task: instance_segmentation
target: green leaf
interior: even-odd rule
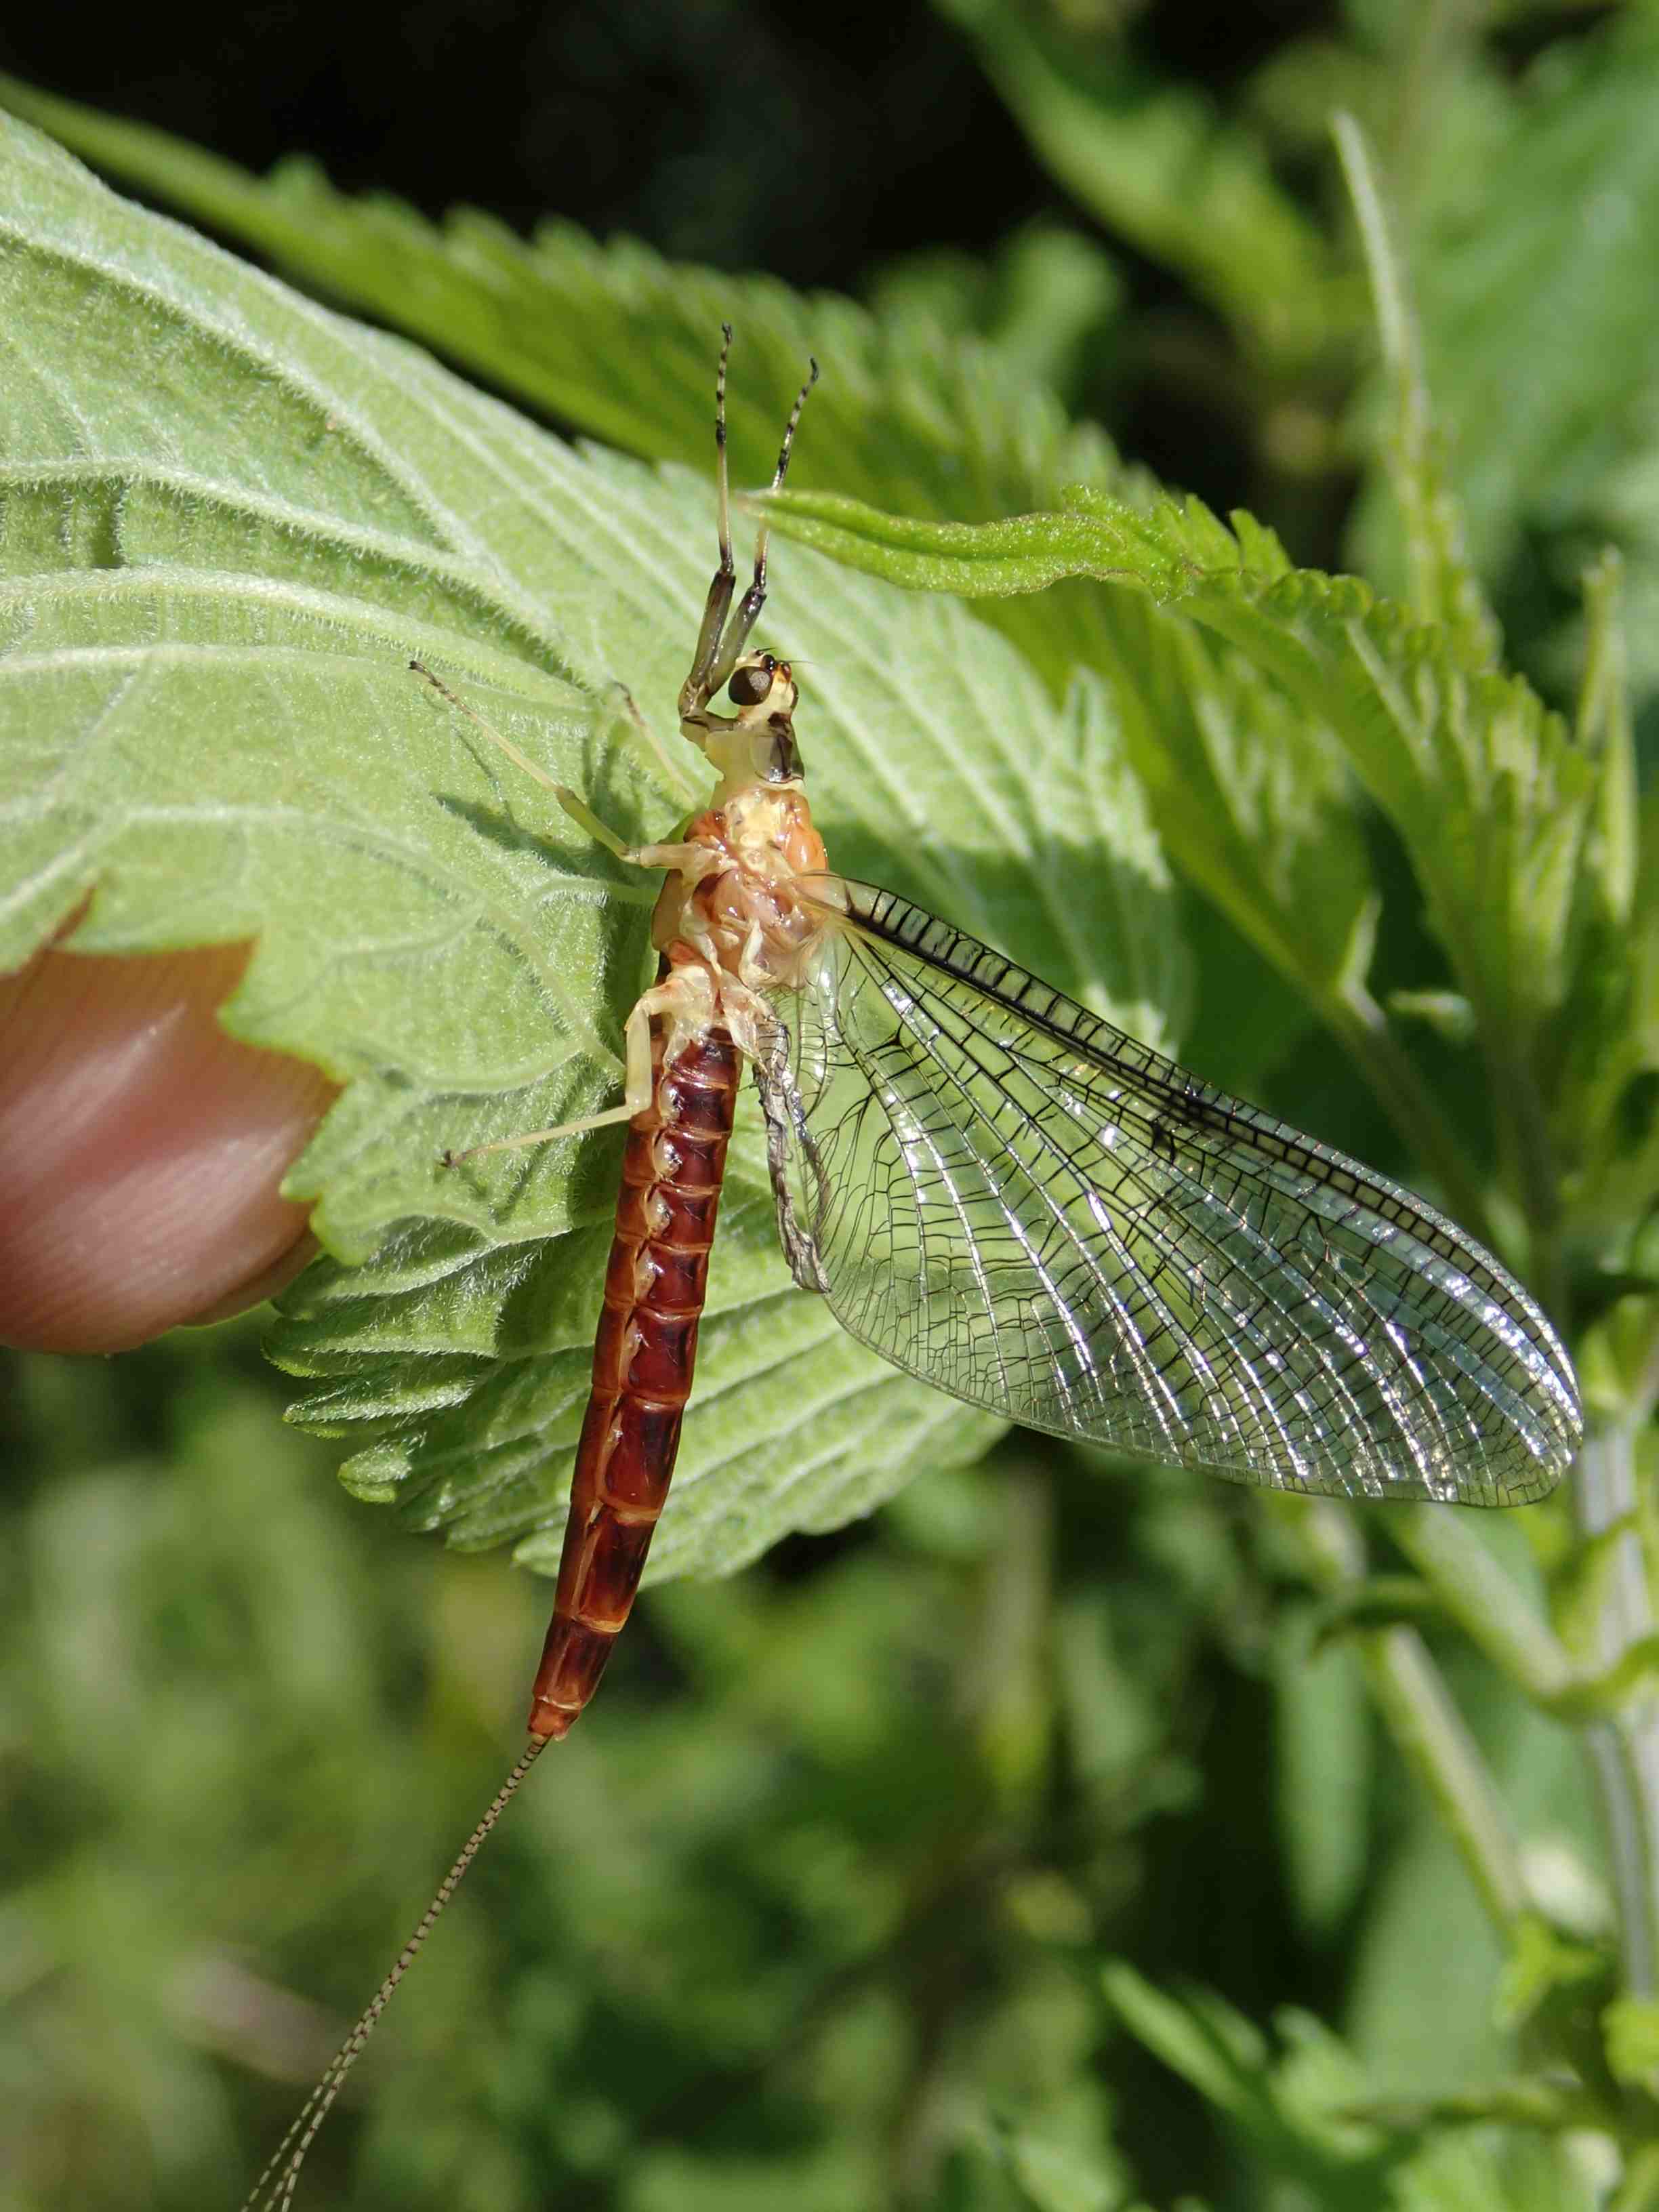
[[[1066,395],[1076,383],[1085,352],[1099,343],[1100,332],[1121,313],[1123,288],[1114,263],[1097,240],[1044,221],[1016,233],[989,263],[968,253],[945,250],[916,252],[883,266],[869,295],[879,325],[894,331],[912,319],[961,334],[976,332],[992,342],[997,356],[1016,375]]]
[[[1268,2055],[1265,2040],[1253,2026],[1230,2008],[1200,1992],[1179,1999],[1156,1987],[1124,1960],[1112,1960],[1101,1969],[1105,1994],[1121,2021],[1139,2040],[1212,2102],[1237,2117],[1264,2100],[1263,2080]]]
[[[1593,33],[1553,42],[1516,88],[1476,79],[1441,131],[1423,188],[1421,215],[1412,243],[1428,371],[1479,569],[1489,578],[1501,574],[1525,528],[1570,522],[1587,486],[1631,452],[1640,409],[1659,375],[1659,325],[1651,285],[1652,240],[1659,231],[1659,140],[1651,125],[1659,91],[1659,26],[1650,9],[1620,10]],[[1364,564],[1370,568],[1377,548],[1368,526]]]
[[[1318,1641],[1319,1618],[1310,1605],[1282,1613],[1273,1649],[1273,1745],[1276,1820],[1297,1916],[1310,1934],[1328,1938],[1351,1909],[1364,1876],[1369,1851],[1372,1739],[1363,1674],[1356,1653],[1344,1644]]]
[[[1659,211],[1659,177],[1648,119],[1659,76],[1659,45],[1651,20],[1635,15],[1551,52],[1515,91],[1472,77],[1459,94],[1455,148],[1431,178],[1415,255],[1442,428],[1428,424],[1414,329],[1367,177],[1356,180],[1395,399],[1389,475],[1403,515],[1414,604],[1457,626],[1473,587],[1457,524],[1434,531],[1452,477],[1471,512],[1476,554],[1490,573],[1510,557],[1522,529],[1533,541],[1525,558],[1550,568],[1565,592],[1590,529],[1630,547],[1638,686],[1652,685],[1645,617],[1654,538],[1643,527],[1644,458],[1650,455],[1659,328],[1645,272],[1648,238]],[[1583,666],[1573,744],[1589,782],[1581,845],[1557,939],[1560,956],[1523,1084],[1498,1072],[1493,1091],[1528,1102],[1511,1120],[1510,1165],[1516,1182],[1563,1206],[1558,1238],[1599,1249],[1615,1267],[1631,1215],[1659,1173],[1651,1133],[1629,1111],[1656,1064],[1648,1007],[1659,964],[1659,915],[1644,897],[1618,554],[1607,552],[1585,576],[1585,617],[1573,648]],[[1523,649],[1564,684],[1574,681],[1562,649],[1522,635]],[[1376,527],[1361,532],[1369,563],[1386,568]]]
[[[1054,180],[1139,250],[1176,269],[1265,358],[1295,364],[1316,354],[1330,333],[1336,288],[1324,239],[1273,178],[1264,149],[1246,125],[1227,122],[1192,88],[1158,82],[1095,34],[1071,38],[1006,0],[939,0],[940,10],[973,40],[987,72]]]
[[[1291,2202],[1358,2212],[1589,2212],[1591,2199],[1552,2142],[1523,2132],[1472,2132],[1481,2122],[1507,2123],[1507,2130],[1564,2130],[1605,2124],[1605,2113],[1589,2096],[1552,2081],[1525,2077],[1413,2103],[1376,2097],[1353,2054],[1314,2018],[1287,2008],[1276,2017],[1277,2051],[1250,2022],[1206,1990],[1173,1998],[1120,1961],[1104,1969],[1108,1996],[1132,2033],[1227,2116],[1249,2157]],[[1420,2005],[1415,2021],[1418,2042],[1432,2050],[1438,2033],[1425,2037]]]
[[[1595,815],[1586,851],[1587,886],[1597,910],[1596,918],[1615,931],[1628,925],[1635,904],[1638,860],[1638,781],[1627,679],[1622,604],[1622,562],[1611,548],[1587,570],[1584,579],[1586,636],[1575,735],[1582,750],[1603,763]]]
[[[1438,2098],[1368,2100],[1354,2107],[1357,2115],[1380,2127],[1413,2132],[1492,2123],[1553,2131],[1594,2124],[1603,2116],[1593,2101],[1561,2081],[1523,2075]]]
[[[1582,510],[1576,507],[1559,519],[1568,573],[1581,562],[1583,539],[1616,548],[1620,565],[1619,596],[1623,604],[1625,679],[1637,710],[1648,713],[1659,687],[1659,386],[1654,386],[1630,410],[1624,426],[1626,435],[1618,451],[1607,456],[1595,480],[1582,493]],[[1553,672],[1562,668],[1568,687],[1577,674],[1589,668],[1596,650],[1594,603],[1550,641],[1545,664]]]
[[[779,422],[810,350],[827,370],[813,399],[813,433],[797,447],[792,480],[945,518],[980,520],[1057,502],[1064,485],[1083,482],[1150,501],[1156,488],[1118,465],[1097,430],[1068,424],[1037,370],[1066,346],[1054,307],[1018,308],[1054,291],[1056,268],[1070,295],[1098,293],[1099,270],[1079,265],[1079,240],[1038,237],[1007,258],[1005,307],[988,344],[963,333],[962,274],[924,299],[915,275],[882,288],[877,317],[833,297],[800,301],[774,283],[667,264],[633,242],[599,247],[569,226],[544,225],[528,245],[491,219],[461,210],[440,229],[398,203],[336,194],[313,165],[288,162],[264,181],[161,135],[19,86],[0,84],[0,95],[99,161],[272,255],[289,271],[422,337],[526,398],[635,451],[708,465],[709,333],[726,318],[738,325],[741,371],[731,388],[732,450],[738,482],[763,480],[771,469]],[[1357,986],[1373,910],[1370,863],[1340,759],[1232,651],[1118,595],[1079,583],[1034,598],[982,603],[976,611],[1018,644],[1060,701],[1080,667],[1109,686],[1129,763],[1150,793],[1155,825],[1172,858],[1258,951],[1339,1029],[1387,1096],[1402,1088],[1377,1012]]]
[[[1576,878],[1597,800],[1598,770],[1522,679],[1495,672],[1462,637],[1377,597],[1362,580],[1291,568],[1276,539],[1245,514],[1225,527],[1197,501],[1163,499],[1145,510],[1081,490],[1062,509],[982,526],[902,520],[832,495],[785,492],[769,503],[781,529],[867,572],[917,588],[991,595],[1039,590],[1065,577],[1093,576],[1187,617],[1234,648],[1312,730],[1327,730],[1405,842],[1449,967],[1476,1012],[1492,1070],[1516,1189],[1546,1208],[1553,1202],[1553,1173],[1537,1156],[1535,1059],[1545,1023],[1565,1006],[1573,974]],[[1480,1204],[1392,1060],[1377,1057],[1372,1071],[1453,1190],[1457,1209],[1474,1219]],[[1340,948],[1344,969],[1364,969],[1364,943]]]
[[[1431,416],[1415,319],[1365,139],[1353,116],[1340,112],[1332,124],[1363,242],[1391,401],[1389,427],[1382,448],[1389,478],[1403,523],[1412,608],[1425,621],[1441,623],[1466,666],[1496,666],[1502,645],[1498,626],[1465,550],[1462,514],[1446,479],[1441,446]]]
[[[1520,1916],[1511,1929],[1509,1954],[1497,1993],[1494,2013],[1499,2025],[1513,2030],[1530,2021],[1547,2005],[1562,1996],[1570,1997],[1606,1988],[1611,1966],[1606,1951],[1569,1940],[1535,1912]]]
[[[1636,1431],[1652,1417],[1659,1395],[1659,1297],[1645,1288],[1616,1297],[1587,1332],[1578,1357],[1586,1407],[1593,1407],[1607,1421]]]
[[[1650,1998],[1625,1996],[1616,1998],[1604,2008],[1601,2018],[1608,2063],[1615,2078],[1624,2084],[1651,2093],[1656,2081],[1659,2081],[1659,2004]]]
[[[1653,2212],[1659,2204],[1659,2147],[1650,2145],[1640,2148],[1626,2160],[1618,2191],[1608,2202],[1608,2212]]]
[[[1176,1997],[1151,1984],[1126,1962],[1116,1960],[1102,1970],[1106,1995],[1129,2032],[1221,2112],[1268,2172],[1295,2178],[1322,2206],[1382,2209],[1386,2201],[1383,2178],[1397,2154],[1377,2130],[1347,2115],[1362,2083],[1356,2063],[1333,2036],[1305,2014],[1287,2010],[1278,2018],[1281,2047],[1276,2052],[1256,2027],[1212,1991],[1194,1988]]]
[[[247,1041],[317,1060],[348,1087],[289,1182],[336,1257],[291,1292],[276,1352],[318,1382],[301,1416],[363,1441],[351,1485],[467,1543],[526,1536],[525,1556],[545,1564],[562,1513],[615,1176],[614,1136],[443,1171],[439,1152],[584,1112],[616,1096],[620,1021],[648,969],[651,884],[618,869],[406,666],[418,653],[478,711],[630,833],[664,834],[698,788],[672,718],[714,552],[708,490],[606,454],[578,455],[398,342],[342,321],[105,190],[25,126],[0,123],[0,318],[9,362],[0,388],[0,742],[5,759],[3,963],[18,963],[93,895],[70,941],[108,952],[248,937],[256,952],[225,1018]],[[1082,679],[1059,705],[1014,650],[954,605],[921,603],[786,550],[768,628],[804,665],[805,756],[837,862],[922,899],[1134,1024],[1158,1032],[1178,974],[1168,882],[1097,685]],[[737,1148],[684,1468],[653,1564],[729,1569],[788,1528],[826,1526],[869,1507],[914,1468],[976,1455],[995,1425],[882,1367],[841,1337],[819,1304],[787,1287],[752,1136]]]
[[[1589,782],[1578,863],[1554,935],[1559,955],[1524,1089],[1532,1101],[1512,1119],[1511,1168],[1524,1186],[1563,1188],[1584,1242],[1620,1236],[1635,1193],[1652,1183],[1650,1147],[1633,1142],[1623,1109],[1634,1082],[1651,1069],[1642,1012],[1659,948],[1652,904],[1638,906],[1637,781],[1620,608],[1620,560],[1609,550],[1586,574],[1582,676],[1573,744]],[[1524,343],[1526,410],[1548,407],[1553,430],[1571,423],[1585,380],[1580,368],[1593,312],[1613,315],[1602,374],[1625,380],[1589,434],[1596,448],[1624,451],[1646,420],[1659,359],[1659,326],[1623,232],[1632,205],[1659,204],[1645,111],[1659,78],[1659,44],[1650,25],[1589,40],[1538,69],[1522,106],[1531,129],[1510,189],[1482,196],[1481,240],[1510,234],[1528,274],[1515,299],[1481,306],[1482,343],[1501,330],[1506,364],[1543,301],[1562,312],[1589,270],[1604,289],[1572,316],[1572,393],[1549,391]],[[1402,517],[1413,606],[1443,623],[1468,665],[1495,653],[1495,632],[1463,550],[1462,510],[1447,489],[1443,438],[1430,420],[1416,329],[1358,126],[1341,118],[1336,128],[1370,261],[1393,405],[1388,473]],[[1537,222],[1526,202],[1543,179],[1564,206],[1561,163],[1594,169],[1592,239],[1570,223]],[[1587,465],[1583,447],[1573,459],[1533,451],[1534,477],[1509,485],[1504,524],[1539,506],[1553,468],[1570,479]],[[1471,349],[1460,346],[1443,367],[1443,394],[1462,441]],[[1499,443],[1504,468],[1528,445],[1528,428],[1505,410]],[[1570,242],[1571,267],[1540,268],[1532,248],[1547,240],[1553,258]],[[1489,391],[1480,402],[1478,437],[1492,439]],[[1439,267],[1428,234],[1421,255],[1426,276]],[[1517,150],[1511,143],[1492,161],[1499,173]],[[1459,472],[1468,477],[1467,445],[1458,444]],[[1547,1221],[1553,1195],[1534,1211]],[[1603,135],[1585,137],[1590,115]]]
[[[1426,1583],[1415,1576],[1370,1573],[1322,1599],[1313,1615],[1313,1648],[1317,1651],[1369,1631],[1400,1626],[1419,1626],[1437,1622],[1443,1617],[1440,1601]]]
[[[1380,1527],[1411,1562],[1445,1611],[1505,1676],[1540,1706],[1553,1710],[1570,1702],[1578,1685],[1571,1658],[1546,1619],[1522,1533],[1501,1528],[1485,1535],[1465,1516],[1426,1516],[1410,1510],[1382,1520]]]
[[[1610,1270],[1628,1266],[1631,1224],[1644,1212],[1659,1172],[1659,1136],[1641,1103],[1659,1066],[1659,893],[1639,801],[1632,717],[1626,683],[1622,562],[1609,550],[1586,572],[1583,674],[1577,714],[1576,740],[1595,781],[1573,915],[1576,961],[1575,983],[1555,1027],[1556,1079],[1551,1109],[1557,1148],[1571,1175],[1571,1194],[1579,1235],[1602,1246]]]
[[[1103,2155],[1097,2147],[1085,2148],[1005,2122],[994,2127],[992,2150],[1022,2212],[1109,2212],[1124,2203],[1127,2187],[1120,2160]]]
[[[164,134],[0,77],[0,103],[48,130],[86,158],[261,252],[295,279],[380,318],[520,398],[621,448],[708,470],[711,453],[714,353],[722,320],[738,332],[728,399],[729,447],[736,483],[769,479],[784,412],[813,354],[828,371],[814,398],[812,428],[791,463],[795,479],[966,519],[988,519],[1055,493],[1065,481],[1115,482],[1119,471],[1106,439],[1091,426],[1073,427],[1031,362],[1032,339],[1006,349],[962,332],[948,335],[933,315],[910,306],[878,319],[844,297],[796,295],[772,279],[669,263],[633,240],[600,246],[571,223],[544,222],[528,242],[492,216],[463,207],[438,226],[390,196],[338,193],[313,162],[289,159],[264,179]]]

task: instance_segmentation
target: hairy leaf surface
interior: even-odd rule
[[[714,553],[707,484],[562,445],[401,343],[345,322],[111,194],[28,129],[1,124],[0,740],[4,757],[3,961],[15,965],[86,904],[70,941],[107,953],[247,938],[257,950],[225,1018],[247,1041],[317,1060],[348,1087],[289,1181],[334,1255],[289,1294],[276,1353],[317,1382],[300,1417],[366,1440],[348,1479],[467,1543],[518,1537],[538,1562],[562,1515],[619,1145],[614,1135],[442,1171],[440,1151],[590,1110],[617,1094],[621,1018],[647,971],[650,882],[617,868],[406,666],[419,653],[476,708],[630,834],[664,834],[702,787],[671,719]],[[1083,686],[1058,705],[1018,654],[956,606],[916,601],[791,550],[777,569],[767,633],[804,663],[803,743],[836,855],[954,914],[1145,1030],[1159,1032],[1173,978],[1167,880],[1099,696]],[[752,1151],[740,1146],[714,1269],[698,1395],[659,1565],[729,1569],[784,1531],[861,1512],[916,1467],[971,1455],[994,1431],[845,1344],[820,1306],[788,1288]]]

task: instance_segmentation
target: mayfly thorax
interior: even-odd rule
[[[1188,1073],[974,939],[885,890],[832,875],[805,796],[792,665],[749,643],[768,592],[766,522],[741,599],[732,556],[724,422],[728,327],[716,377],[718,562],[678,706],[679,727],[715,774],[712,796],[670,842],[631,848],[418,662],[414,669],[623,861],[664,873],[652,926],[659,970],[626,1022],[624,1099],[602,1114],[444,1156],[447,1164],[626,1121],[622,1182],[554,1604],[522,1753],[395,1963],[246,2202],[286,2205],[308,2146],[392,1995],[482,1843],[546,1744],[562,1738],[590,1700],[630,1607],[668,1492],[692,1376],[727,1144],[745,1062],[757,1083],[781,1244],[797,1285],[825,1297],[843,1328],[894,1365],[1016,1423],[1276,1490],[1501,1506],[1544,1496],[1571,1462],[1582,1427],[1575,1377],[1550,1322],[1494,1258],[1404,1188]],[[772,487],[781,488],[816,365],[787,422]]]

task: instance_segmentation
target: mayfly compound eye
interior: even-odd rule
[[[767,697],[772,684],[771,664],[740,667],[732,677],[728,688],[728,695],[733,703],[741,707],[758,704]]]

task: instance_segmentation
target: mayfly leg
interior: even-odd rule
[[[619,834],[605,823],[571,787],[559,782],[505,734],[482,716],[419,659],[410,659],[407,666],[453,709],[462,714],[511,761],[553,794],[562,810],[595,840],[621,860],[647,866]],[[623,687],[628,708],[639,719],[632,698]]]

